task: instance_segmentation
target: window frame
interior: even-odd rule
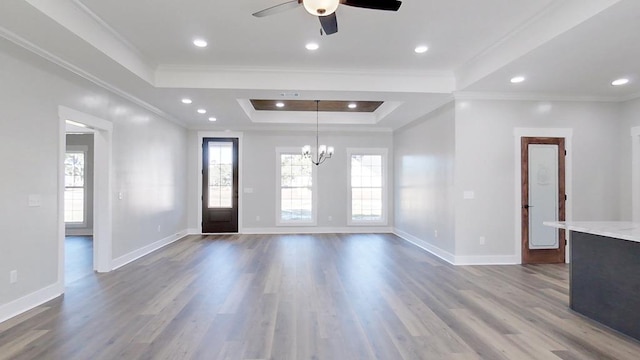
[[[347,156],[347,226],[384,226],[388,225],[388,148],[346,148]],[[382,166],[381,173],[381,178],[382,202],[381,207],[382,215],[380,220],[354,220],[352,212],[352,197],[353,189],[351,181],[352,172],[351,161],[353,155],[377,155],[381,156],[381,162]]]
[[[317,191],[318,187],[317,180],[317,173],[316,166],[309,160],[311,167],[312,184],[311,189],[312,195],[311,220],[283,220],[281,217],[282,206],[281,201],[282,186],[281,179],[282,172],[281,161],[281,155],[298,155],[302,156],[301,147],[297,148],[289,147],[276,147],[276,154],[276,205],[275,211],[276,215],[276,226],[317,226]]]
[[[65,228],[86,228],[88,221],[87,200],[88,196],[87,191],[87,170],[88,154],[89,148],[85,145],[67,145],[64,154],[73,153],[82,153],[84,158],[84,181],[82,187],[74,186],[69,187],[65,185],[63,191],[63,197],[66,192],[67,188],[82,188],[83,192],[83,222],[68,222],[64,221],[64,212],[63,215],[63,219]],[[66,209],[63,204],[63,209],[67,210]]]

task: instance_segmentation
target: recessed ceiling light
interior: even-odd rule
[[[428,47],[424,45],[419,45],[421,46],[418,46],[414,49],[415,53],[421,54],[426,52],[428,51]]]
[[[198,109],[197,112],[201,114],[205,114],[207,111],[204,109]]]
[[[193,42],[194,45],[201,48],[207,47],[208,44],[206,40],[202,39],[195,39]]]
[[[610,84],[614,86],[618,86],[625,85],[629,83],[629,79],[625,78],[622,78],[615,80]]]
[[[192,100],[188,98],[184,98],[180,101],[184,104],[191,104],[192,102]]]
[[[215,122],[217,119],[214,117],[209,117],[209,119],[208,120],[212,122]]]
[[[276,107],[281,108],[285,106],[285,104],[281,102],[277,102],[275,105]]]
[[[355,103],[350,103],[349,105],[348,103],[348,108],[353,109],[357,108],[357,104]]]
[[[316,43],[307,43],[305,46],[307,50],[314,51],[318,49],[319,49],[319,45]]]
[[[511,78],[510,82],[513,83],[520,83],[525,81],[525,77],[523,76],[518,76]]]

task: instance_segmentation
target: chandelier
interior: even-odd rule
[[[314,158],[309,144],[302,147],[302,155],[306,158],[310,159],[313,164],[318,165],[322,164],[326,159],[331,158],[334,152],[333,146],[319,145],[319,133],[318,129],[319,107],[319,100],[316,100],[316,154]]]

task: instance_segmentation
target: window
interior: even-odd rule
[[[347,149],[349,161],[349,187],[350,197],[348,225],[354,225],[368,224],[379,225],[386,225],[386,177],[387,149]]]
[[[277,149],[278,167],[277,175],[278,187],[278,192],[277,225],[315,225],[316,221],[315,202],[315,173],[312,162],[302,156],[299,149]]]
[[[84,224],[85,220],[85,163],[86,151],[67,151],[65,154],[65,182],[64,205],[64,221],[68,224]]]
[[[231,208],[233,205],[232,197],[233,187],[233,142],[209,142],[208,145],[208,199],[208,208]]]

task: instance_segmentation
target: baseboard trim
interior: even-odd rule
[[[192,235],[198,235],[202,234],[201,229],[197,228],[191,228],[187,229],[187,234]]]
[[[350,233],[392,233],[392,227],[276,227],[272,228],[243,228],[241,234],[265,234],[269,235],[274,234],[313,234]]]
[[[131,252],[127,254],[112,260],[112,270],[115,270],[140,258],[153,252],[178,240],[182,238],[188,234],[188,230],[183,230],[175,234],[157,241],[153,243]]]
[[[65,231],[65,236],[93,236],[93,229],[87,229],[81,228],[83,229],[66,228]]]
[[[394,228],[393,233],[397,236],[419,247],[428,252],[449,263],[453,265],[457,265],[455,256],[449,252],[440,248],[430,244],[423,240],[404,231]]]
[[[55,283],[25,296],[0,306],[0,323],[19,315],[47,302],[60,296],[63,294],[64,287],[58,283]]]
[[[521,263],[520,257],[516,255],[479,255],[461,256],[452,254],[421,239],[401,230],[394,228],[393,233],[399,237],[411,243],[444,260],[453,265],[459,266],[468,265],[515,265]]]

